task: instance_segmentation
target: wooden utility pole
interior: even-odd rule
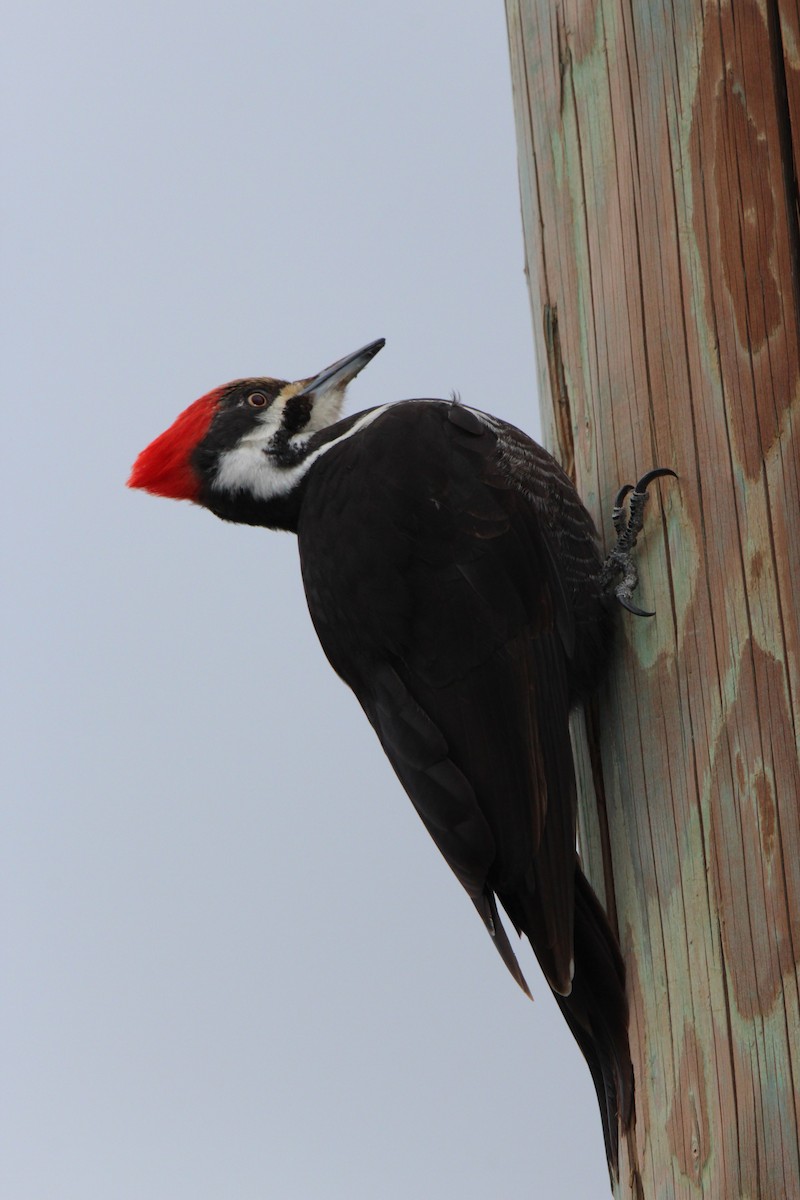
[[[800,158],[800,10],[793,0],[507,0],[526,251],[547,440],[576,481],[609,545],[611,500],[618,486],[654,465],[672,466],[681,479],[662,483],[647,510],[638,603],[658,610],[653,620],[621,617],[615,670],[601,698],[600,746],[605,795],[583,806],[582,849],[590,876],[616,916],[627,966],[636,1090],[636,1124],[623,1143],[617,1197],[780,1200],[800,1197],[800,763],[800,240],[797,175]]]

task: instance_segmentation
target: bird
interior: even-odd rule
[[[382,337],[304,379],[244,378],[214,389],[192,404],[136,458],[128,485],[157,495],[196,503],[223,520],[296,533],[306,598],[313,625],[329,663],[354,693],[417,813],[473,904],[514,980],[531,995],[497,906],[501,906],[518,935],[526,935],[590,1071],[598,1097],[609,1170],[617,1172],[619,1134],[632,1120],[634,1085],[629,1043],[624,964],[616,936],[580,865],[576,849],[577,788],[569,731],[570,710],[592,696],[607,666],[613,639],[612,595],[633,612],[648,616],[630,600],[638,578],[632,556],[650,480],[671,470],[661,467],[619,492],[613,512],[618,543],[604,564],[593,522],[568,475],[547,451],[512,424],[451,398],[402,400],[341,417],[347,386],[386,344]]]

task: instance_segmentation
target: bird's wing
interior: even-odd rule
[[[312,521],[300,527],[301,559],[312,618],[331,662],[356,692],[394,768],[431,835],[497,939],[495,893],[518,929],[527,932],[553,989],[567,993],[571,982],[575,843],[575,788],[568,723],[569,703],[567,660],[570,614],[555,557],[540,516],[528,498],[497,468],[497,432],[458,408],[420,404],[412,432],[408,413],[390,413],[372,426],[361,447],[360,499],[330,463],[324,494]],[[334,542],[338,513],[359,511],[358,546],[338,548],[336,563],[313,538]],[[515,975],[511,947],[497,945]],[[372,479],[381,503],[369,502]],[[405,470],[397,471],[397,457],[405,455]]]

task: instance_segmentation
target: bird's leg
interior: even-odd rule
[[[614,580],[621,576],[614,589],[614,594],[621,605],[634,615],[651,616],[655,614],[641,609],[632,603],[632,595],[638,584],[638,570],[633,554],[638,536],[642,529],[648,486],[656,478],[669,475],[677,478],[676,473],[669,468],[656,468],[643,475],[635,485],[626,484],[617,493],[612,510],[612,520],[617,536],[617,541],[604,563],[600,578],[601,587],[604,591],[610,588]],[[629,494],[627,519],[624,503]]]

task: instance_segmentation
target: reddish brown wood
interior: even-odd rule
[[[599,891],[614,899],[628,971],[637,1095],[636,1124],[625,1144],[618,1196],[800,1198],[800,817],[800,431],[800,235],[797,176],[800,165],[800,9],[788,0],[624,3],[619,0],[507,0],[526,250],[546,433],[610,541],[609,508],[616,487],[654,464],[674,466],[681,478],[651,503],[640,560],[643,606],[658,609],[653,621],[622,619],[616,665],[602,699],[601,747],[611,866],[602,879],[601,821],[588,803],[582,815],[583,852]]]

